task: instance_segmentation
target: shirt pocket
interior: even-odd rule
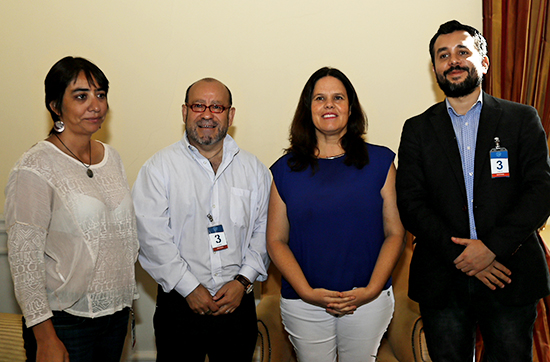
[[[251,191],[246,189],[242,189],[234,187],[231,188],[230,207],[230,218],[234,225],[245,227],[248,226],[251,211],[250,207],[251,201]]]

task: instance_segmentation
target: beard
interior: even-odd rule
[[[464,97],[470,94],[482,83],[483,77],[479,75],[475,68],[471,69],[467,67],[454,66],[450,68],[443,73],[443,75],[437,74],[436,79],[439,86],[446,96],[452,98]],[[463,70],[468,72],[466,79],[460,83],[453,83],[446,78],[447,74],[455,70]]]
[[[214,144],[224,139],[227,134],[228,129],[227,125],[225,128],[221,123],[218,123],[219,128],[217,133],[212,136],[204,136],[200,137],[197,130],[199,127],[195,121],[193,128],[190,126],[189,122],[185,122],[185,128],[188,138],[198,144],[206,146]],[[200,120],[206,122],[212,122],[209,120]]]

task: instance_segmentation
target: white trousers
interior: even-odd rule
[[[323,308],[306,303],[300,299],[289,299],[281,298],[281,313],[284,326],[295,349],[299,362],[336,362],[338,357],[338,362],[356,362],[375,361],[380,342],[392,318],[395,302],[392,287],[383,291],[379,297],[371,302],[358,308],[352,315],[345,315],[341,317],[336,317],[326,312]]]

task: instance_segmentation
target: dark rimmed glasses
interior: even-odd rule
[[[186,106],[190,107],[192,111],[197,113],[201,113],[205,112],[207,108],[209,109],[211,113],[218,113],[216,114],[222,113],[227,109],[231,109],[231,106],[227,107],[221,105],[213,104],[209,106],[204,105],[206,104],[195,103],[193,104],[186,104]]]

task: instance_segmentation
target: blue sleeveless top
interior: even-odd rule
[[[383,217],[383,200],[380,193],[395,155],[392,151],[385,147],[368,144],[369,164],[360,170],[353,166],[345,166],[343,156],[335,159],[319,159],[319,169],[312,175],[311,168],[298,172],[291,171],[287,162],[291,155],[284,155],[271,166],[274,182],[281,197],[287,208],[287,214],[290,225],[289,246],[312,288],[324,288],[336,291],[346,291],[358,287],[364,287],[368,284],[384,240]],[[283,277],[281,295],[288,299],[299,299],[298,295]],[[391,280],[387,280],[386,289],[391,285]]]

